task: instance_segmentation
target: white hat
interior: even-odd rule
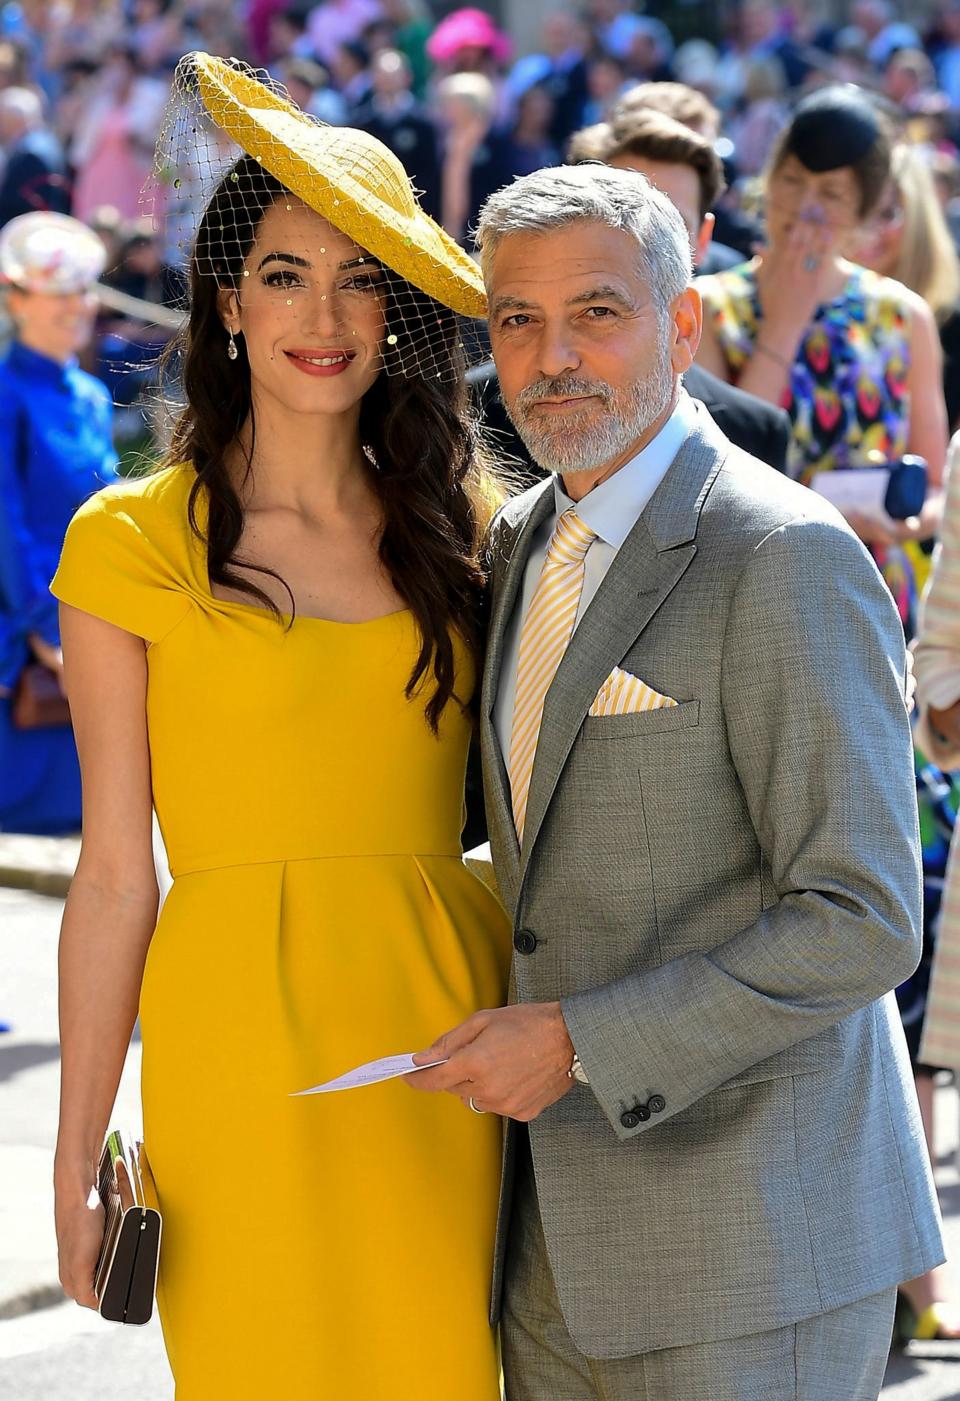
[[[15,217],[0,230],[0,283],[35,292],[63,295],[84,290],[97,281],[104,269],[107,257],[106,248],[98,236],[79,220],[61,214],[39,211]]]

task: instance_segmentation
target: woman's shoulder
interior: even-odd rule
[[[897,280],[862,267],[853,266],[851,270],[851,280],[864,298],[877,307],[907,315],[918,313],[922,315],[930,314],[927,304],[922,297]]]
[[[150,533],[168,526],[179,528],[187,524],[188,497],[195,475],[189,464],[177,464],[138,476],[126,478],[103,487],[89,498],[76,513],[75,519],[123,519],[140,529]]]
[[[755,265],[752,260],[715,273],[696,278],[694,285],[700,293],[709,322],[723,341],[750,336],[757,319],[757,290]]]
[[[189,574],[194,538],[189,521],[189,494],[196,476],[189,464],[178,464],[132,478],[126,478],[103,487],[88,498],[72,518],[68,533],[73,542],[88,541],[90,550],[100,548],[106,556],[119,550],[147,554],[158,560],[163,559],[175,574]]]
[[[177,466],[109,485],[92,495],[78,510],[67,529],[59,567],[50,589],[61,601],[105,619],[152,642],[159,641],[186,613],[190,599],[201,595],[199,555],[188,517],[189,490],[196,477],[191,467]]]

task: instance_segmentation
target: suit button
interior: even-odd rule
[[[640,1103],[623,1113],[620,1118],[621,1125],[627,1129],[634,1129],[650,1118],[650,1111],[646,1104]]]
[[[523,929],[517,932],[514,939],[514,946],[518,953],[525,955],[529,955],[533,954],[539,942],[535,934],[531,930]]]
[[[666,1102],[663,1096],[655,1094],[648,1101],[647,1106],[652,1114],[657,1114],[662,1113],[666,1106]]]

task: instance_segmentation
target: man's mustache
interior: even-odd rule
[[[515,402],[514,411],[522,413],[532,406],[546,399],[561,398],[567,397],[571,398],[593,396],[599,398],[606,407],[613,403],[614,393],[613,387],[603,381],[590,381],[567,375],[552,378],[544,377],[521,390]]]

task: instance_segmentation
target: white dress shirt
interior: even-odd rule
[[[493,714],[494,726],[505,761],[509,756],[516,691],[517,669],[522,622],[529,609],[560,514],[575,505],[579,518],[597,534],[585,556],[584,581],[575,623],[575,629],[598,590],[612,562],[672,464],[680,448],[696,422],[696,407],[685,391],[681,388],[675,410],[656,436],[628,462],[576,503],[565,492],[560,475],[553,478],[554,508],[534,534],[524,572],[522,586],[504,638],[503,664]]]

